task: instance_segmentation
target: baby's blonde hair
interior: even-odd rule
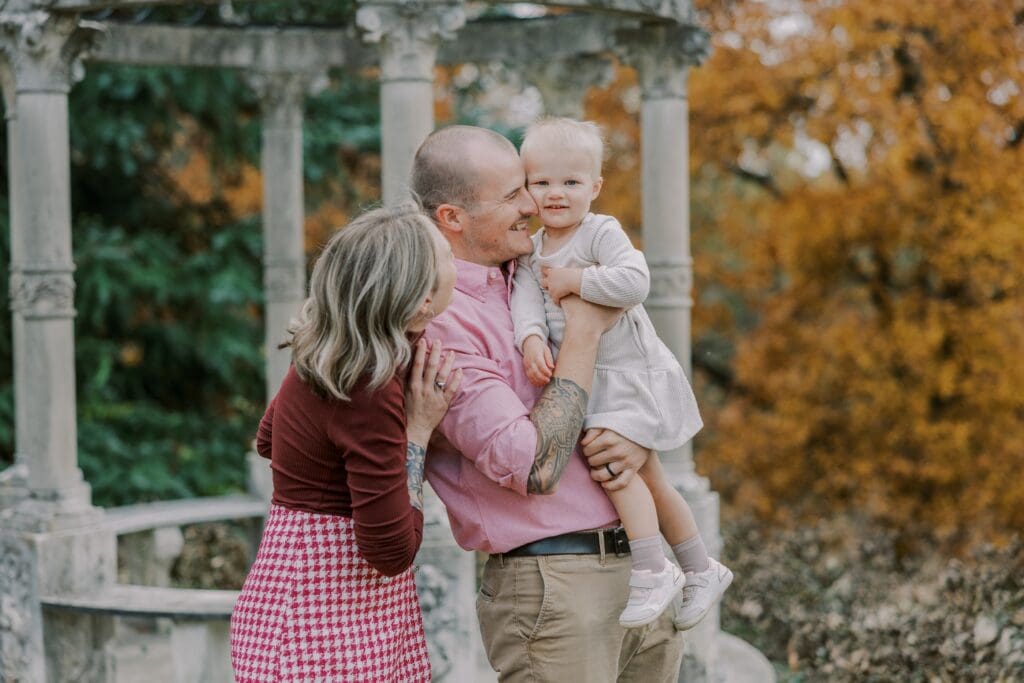
[[[542,117],[528,127],[520,148],[520,155],[525,158],[531,151],[552,146],[568,147],[581,150],[592,159],[594,177],[600,177],[604,151],[604,141],[600,127],[592,121],[581,121],[564,117]]]

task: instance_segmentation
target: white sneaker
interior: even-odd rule
[[[709,566],[706,570],[688,575],[682,591],[682,597],[681,606],[674,619],[675,626],[680,630],[688,630],[698,624],[707,614],[729,586],[733,579],[733,573],[725,566],[714,559],[709,557]]]
[[[647,570],[632,570],[629,583],[630,591],[626,606],[619,618],[620,625],[626,628],[640,627],[650,623],[659,617],[671,603],[687,579],[674,563],[666,561],[666,568],[657,573]]]

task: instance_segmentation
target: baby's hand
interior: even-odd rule
[[[535,386],[544,387],[551,379],[554,368],[553,357],[547,344],[538,335],[530,335],[524,342],[523,346],[524,366],[529,381]]]
[[[566,268],[542,267],[542,275],[540,285],[546,290],[557,305],[563,297],[573,294],[580,295],[582,283],[582,268]]]

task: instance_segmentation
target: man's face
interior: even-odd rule
[[[529,218],[537,213],[537,207],[525,187],[525,175],[521,161],[513,150],[491,145],[472,155],[478,170],[477,200],[473,207],[465,207],[471,221],[464,231],[462,258],[482,265],[497,266],[517,257],[532,252],[533,246],[527,228]]]

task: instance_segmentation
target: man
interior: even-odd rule
[[[502,681],[654,682],[676,680],[682,652],[682,636],[674,629],[670,610],[647,628],[624,630],[617,621],[626,599],[631,565],[628,544],[603,487],[622,487],[646,461],[646,450],[609,431],[585,436],[587,461],[575,451],[591,386],[598,340],[622,312],[587,303],[574,296],[561,300],[568,324],[551,382],[540,391],[530,384],[515,346],[509,300],[514,259],[533,250],[526,223],[538,210],[525,188],[525,174],[515,147],[502,136],[482,128],[455,126],[434,132],[416,152],[411,187],[451,245],[458,272],[455,295],[447,311],[430,325],[425,333],[456,353],[456,366],[464,371],[461,387],[430,445],[425,474],[447,508],[456,541],[464,548],[489,553],[476,603],[486,655]]]

